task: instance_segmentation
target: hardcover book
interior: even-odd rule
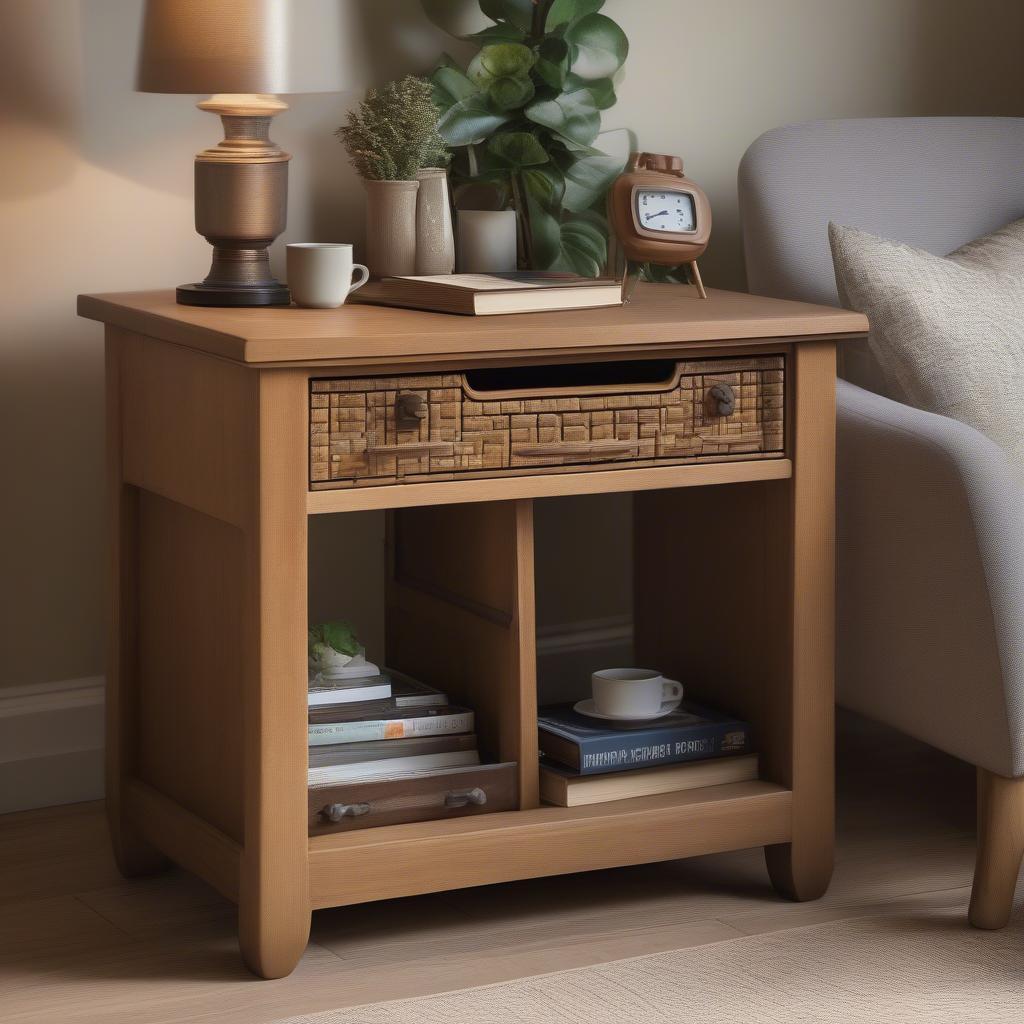
[[[604,774],[583,776],[553,763],[542,764],[540,771],[540,797],[547,803],[558,806],[573,807],[663,794],[756,780],[758,776],[758,757],[753,755],[713,758],[705,760]]]
[[[686,701],[677,711],[653,721],[612,728],[576,713],[570,705],[558,705],[540,709],[538,716],[540,751],[550,758],[584,776],[751,752],[749,723]]]
[[[546,272],[513,272],[504,274],[459,274],[413,277],[394,277],[371,283],[352,295],[353,301],[465,315],[487,315],[589,308],[622,304],[621,283],[612,280],[584,278],[569,274]]]
[[[474,713],[470,710],[453,706],[377,709],[369,715],[349,712],[361,706],[349,704],[320,709],[310,708],[308,738],[309,746],[329,744],[391,740],[420,736],[431,736],[474,732]]]

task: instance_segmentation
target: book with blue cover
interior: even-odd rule
[[[749,723],[690,702],[684,702],[675,712],[653,721],[610,727],[575,712],[570,705],[557,705],[539,709],[538,716],[540,750],[546,757],[583,775],[606,773],[751,752],[751,728]]]

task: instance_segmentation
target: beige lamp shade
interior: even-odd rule
[[[272,94],[341,91],[346,85],[342,8],[346,0],[146,0],[136,86],[142,92],[198,94]]]

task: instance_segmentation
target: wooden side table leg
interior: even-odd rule
[[[797,345],[793,360],[795,424],[792,494],[792,655],[791,674],[792,698],[790,783],[793,794],[792,842],[766,848],[766,860],[772,883],[781,894],[796,900],[813,900],[824,894],[831,878],[834,856],[834,675],[835,535],[835,345],[832,341]]]
[[[106,435],[109,590],[105,711],[105,791],[106,811],[115,860],[121,873],[128,878],[156,873],[168,865],[166,858],[140,836],[128,820],[124,805],[124,790],[135,769],[134,737],[137,731],[135,704],[135,670],[137,567],[135,559],[137,527],[137,491],[124,486],[122,478],[122,449],[120,331],[110,326],[106,331],[105,357],[106,371]]]
[[[969,913],[970,923],[975,927],[985,929],[1000,929],[1008,923],[1012,911],[1015,890],[1024,850],[1024,778],[1005,778],[978,767],[977,772],[978,816],[978,840],[976,864]]]
[[[286,370],[259,373],[258,491],[250,542],[250,634],[245,645],[252,660],[245,712],[246,813],[239,900],[240,947],[247,967],[265,979],[282,978],[294,969],[307,945],[311,916],[308,876],[307,794],[307,689],[306,666],[307,603],[307,521],[306,517],[308,397],[306,375]]]

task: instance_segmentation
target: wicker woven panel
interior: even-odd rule
[[[472,392],[460,374],[351,379],[313,380],[310,401],[310,479],[314,487],[396,483],[411,477],[451,477],[466,473],[498,475],[504,470],[590,464],[597,465],[780,457],[784,447],[784,357],[758,357],[680,362],[676,381],[659,387],[632,387],[619,392],[606,388],[595,394],[480,395]],[[396,411],[399,395],[419,395],[426,413],[414,429],[398,429]],[[733,413],[723,417],[709,393],[716,384],[728,385],[735,399]]]

